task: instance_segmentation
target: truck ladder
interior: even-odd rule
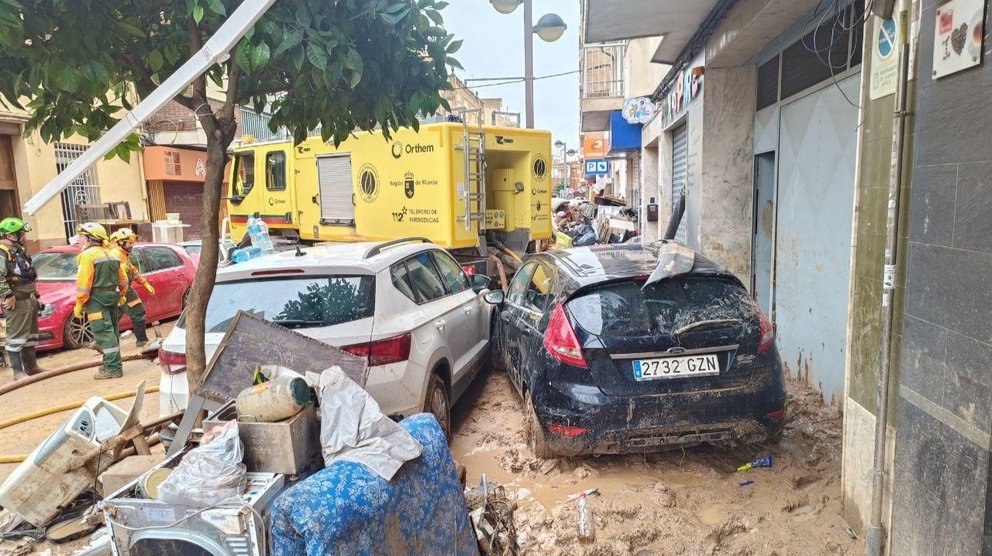
[[[485,137],[482,125],[483,117],[481,108],[476,110],[461,110],[459,114],[462,119],[464,128],[462,144],[455,148],[463,152],[464,166],[464,185],[461,191],[461,198],[465,204],[465,215],[457,218],[465,223],[465,230],[471,230],[472,221],[477,221],[480,234],[486,230],[486,198],[485,175],[486,171],[485,148]],[[477,112],[477,126],[470,126],[468,116],[470,112]]]

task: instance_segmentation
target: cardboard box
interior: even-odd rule
[[[315,407],[308,406],[295,416],[282,422],[270,423],[239,421],[239,434],[245,449],[244,462],[249,472],[276,473],[291,475],[300,475],[323,466],[320,453],[319,425]],[[238,418],[233,405],[228,405],[204,420],[203,427],[205,431],[224,422]]]

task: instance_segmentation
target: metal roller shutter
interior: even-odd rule
[[[687,125],[683,125],[673,131],[672,184],[672,209],[674,210],[678,203],[680,197],[685,190],[687,182],[688,138]],[[687,243],[687,214],[683,214],[675,238],[678,242]]]
[[[355,210],[353,196],[353,187],[352,170],[350,154],[317,157],[317,164],[321,211],[321,222],[326,223],[353,223],[355,216]]]

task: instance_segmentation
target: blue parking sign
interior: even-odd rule
[[[607,175],[609,172],[609,168],[608,161],[600,159],[585,160],[585,175]]]

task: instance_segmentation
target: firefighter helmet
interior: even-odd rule
[[[80,235],[84,236],[103,242],[109,241],[108,234],[103,226],[94,222],[87,222],[78,226],[77,231]]]
[[[137,236],[132,229],[128,228],[122,228],[112,233],[109,237],[111,241],[115,242],[128,241],[134,242],[137,240]]]
[[[0,221],[0,235],[16,234],[22,232],[31,232],[31,227],[21,219],[16,217],[6,217]]]

